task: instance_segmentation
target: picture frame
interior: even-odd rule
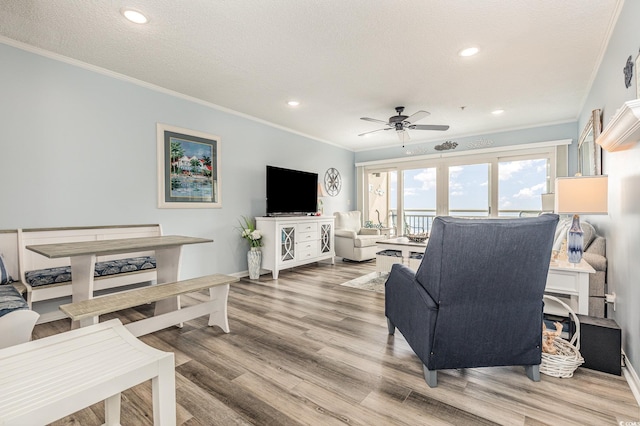
[[[206,133],[187,129],[157,122],[157,168],[158,190],[158,208],[221,208],[221,142],[220,137]]]

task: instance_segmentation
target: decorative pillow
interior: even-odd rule
[[[0,288],[0,317],[5,315],[16,310],[28,309],[28,304],[17,290],[11,285],[2,285]]]
[[[1,253],[0,254],[0,284],[5,284],[9,283],[13,281],[6,268],[4,259]]]

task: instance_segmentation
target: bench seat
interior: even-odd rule
[[[152,269],[156,269],[156,259],[152,256],[137,257],[98,262],[96,263],[95,268],[94,277],[98,278],[101,277]],[[64,266],[60,267],[48,268],[25,272],[25,281],[32,287],[36,287],[54,284],[67,283],[71,281],[71,266]]]
[[[64,318],[63,314],[57,310],[58,299],[67,298],[72,295],[71,261],[69,257],[49,258],[25,247],[73,242],[86,242],[132,238],[140,238],[162,236],[160,224],[142,224],[135,225],[83,226],[78,227],[36,228],[0,231],[0,252],[4,251],[5,258],[10,264],[12,276],[24,284],[27,292],[26,297],[29,306],[42,314],[38,323],[42,323]],[[152,249],[132,253],[97,256],[94,274],[94,292],[117,291],[125,287],[135,285],[146,285],[157,280],[157,269],[154,265],[155,261],[145,261],[156,254]]]
[[[73,321],[79,321],[81,325],[89,323],[97,323],[98,316],[141,305],[156,302],[155,313],[152,317],[128,323],[126,327],[133,335],[137,337],[205,315],[209,316],[208,326],[218,325],[226,334],[230,332],[227,315],[227,302],[230,284],[238,282],[239,278],[222,274],[214,274],[175,282],[158,284],[147,287],[139,288],[61,305],[59,308]],[[209,300],[186,308],[181,309],[178,296],[199,291],[209,289]]]

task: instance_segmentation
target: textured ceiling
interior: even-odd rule
[[[622,0],[211,0],[0,0],[0,36],[24,43],[215,104],[354,151],[399,144],[394,132],[379,132],[365,138],[357,135],[385,126],[359,119],[366,116],[387,121],[398,105],[404,105],[407,116],[421,109],[432,113],[417,124],[449,124],[448,132],[410,131],[412,142],[435,141],[508,129],[575,120],[586,97]],[[131,23],[123,19],[119,9],[126,6],[145,12],[150,22],[144,26]],[[471,45],[481,48],[479,55],[462,59],[456,52]],[[292,98],[302,103],[295,109],[285,103]],[[491,111],[500,108],[506,113],[493,117]]]

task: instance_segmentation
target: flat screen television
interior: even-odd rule
[[[288,215],[298,215],[315,214],[317,211],[317,197],[318,173],[307,172],[266,165],[266,209],[267,216]]]

